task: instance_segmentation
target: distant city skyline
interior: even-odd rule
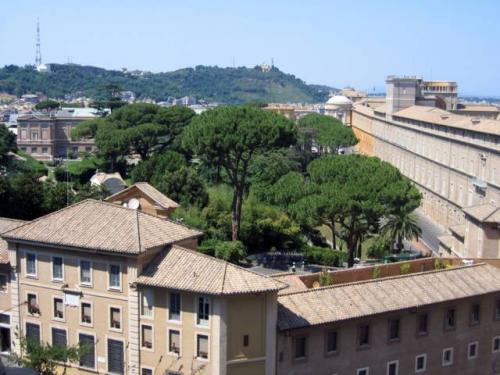
[[[302,79],[308,83],[321,84],[337,87],[351,86],[361,90],[381,92],[385,89],[384,79],[389,74],[420,75],[427,79],[455,80],[458,84],[460,95],[500,96],[500,71],[497,66],[500,56],[498,47],[500,2],[485,0],[473,2],[459,1],[385,1],[381,2],[361,1],[354,3],[335,1],[258,1],[239,3],[226,0],[215,0],[208,3],[192,0],[181,2],[144,0],[140,2],[128,0],[117,2],[88,0],[84,2],[26,0],[22,3],[2,2],[0,8],[3,20],[0,24],[0,66],[33,64],[35,60],[36,22],[40,19],[42,59],[44,63],[74,63],[113,69],[125,68],[161,72],[199,65],[238,66],[252,66],[273,60],[277,67]]]

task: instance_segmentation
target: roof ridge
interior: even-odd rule
[[[224,272],[222,280],[221,294],[223,294],[224,293],[224,289],[226,277],[228,265],[226,262],[224,269]]]
[[[16,230],[20,229],[27,225],[38,222],[39,221],[47,217],[53,216],[58,213],[65,210],[75,206],[80,205],[86,202],[90,201],[94,201],[99,202],[99,201],[89,198],[83,200],[57,210],[45,215],[43,215],[35,219],[28,221],[18,227],[12,229],[6,232],[0,234],[0,237],[13,231]]]
[[[185,247],[175,244],[173,244],[172,247],[176,247],[184,251],[191,252],[216,261],[225,264],[227,269],[227,266],[231,266],[239,270],[241,270],[257,276],[265,278],[284,285],[284,287],[288,287],[289,285],[281,281],[275,279],[269,276],[260,274],[240,266],[224,260],[207,254],[201,252],[196,250],[189,249]]]
[[[345,283],[341,284],[331,285],[326,286],[317,288],[311,288],[304,290],[296,291],[285,293],[278,297],[281,297],[298,294],[305,293],[322,291],[323,290],[339,288],[352,285],[358,285],[372,283],[378,283],[387,280],[402,279],[414,276],[420,276],[429,274],[449,272],[450,271],[455,271],[461,269],[467,269],[473,267],[483,266],[487,266],[487,263],[482,262],[476,264],[459,266],[451,268],[447,268],[443,269],[417,272],[402,275],[398,275],[373,279],[363,280]]]
[[[142,246],[141,245],[140,227],[139,219],[138,210],[134,210],[136,211],[135,219],[136,217],[136,228],[137,232],[138,248],[138,252],[141,253]]]

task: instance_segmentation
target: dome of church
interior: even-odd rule
[[[343,95],[335,95],[331,97],[330,97],[326,103],[326,104],[339,105],[348,105],[352,104],[352,101],[345,96]]]

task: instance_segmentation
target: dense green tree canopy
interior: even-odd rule
[[[9,130],[5,125],[0,124],[0,165],[4,165],[7,161],[7,156],[8,152],[16,150],[16,139],[15,135],[11,132]]]
[[[378,229],[380,218],[399,212],[411,212],[419,205],[421,197],[417,189],[395,168],[377,158],[356,155],[325,156],[310,163],[308,170],[309,174],[308,180],[296,173],[289,174],[281,178],[270,192],[270,200],[285,206],[288,210],[298,221],[313,225],[325,224],[330,227],[335,237],[335,225],[338,224],[345,233],[345,238],[349,248],[349,265],[352,266],[357,245],[365,235]]]
[[[231,107],[220,107],[207,111],[193,119],[191,123],[185,130],[183,141],[185,148],[190,149],[205,163],[212,165],[218,165],[223,168],[230,183],[234,190],[233,199],[231,207],[232,215],[232,240],[238,239],[241,216],[241,207],[246,186],[249,168],[252,160],[257,154],[288,146],[295,142],[295,131],[294,124],[281,115],[250,106],[235,106]]]
[[[152,104],[138,103],[124,106],[113,111],[109,116],[85,121],[77,125],[72,134],[72,139],[85,138],[95,138],[96,145],[99,151],[112,165],[127,156],[137,154],[144,160],[153,152],[169,147],[179,146],[177,140],[183,129],[195,115],[193,111],[186,107],[175,106],[169,107],[162,107]]]
[[[355,146],[358,142],[351,128],[346,126],[334,117],[313,113],[305,116],[298,121],[299,137],[299,144],[307,151],[311,151],[312,147],[315,146],[319,154],[337,154],[340,148]]]
[[[35,105],[35,109],[40,110],[53,110],[59,108],[60,108],[61,104],[59,102],[52,100],[48,99],[50,100],[45,100],[40,102]]]
[[[276,68],[264,73],[259,67],[253,68],[240,67],[234,68],[227,68],[204,66],[198,66],[165,73],[151,73],[137,74],[73,64],[51,64],[51,74],[37,72],[33,66],[20,67],[11,65],[0,68],[0,91],[20,96],[27,93],[41,92],[50,97],[59,98],[67,94],[78,94],[94,98],[105,108],[111,108],[119,98],[113,91],[132,90],[140,99],[147,98],[164,101],[171,97],[195,96],[200,99],[231,104],[244,103],[256,100],[268,102],[326,102],[331,88],[309,85],[292,75],[284,73]]]

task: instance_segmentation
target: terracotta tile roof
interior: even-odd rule
[[[496,207],[491,204],[484,204],[468,207],[466,207],[463,209],[465,213],[480,222],[491,223],[500,223],[500,208]]]
[[[171,250],[162,252],[147,266],[137,280],[137,284],[215,295],[225,295],[277,291],[287,286],[285,284],[266,276],[260,275],[238,266],[204,254],[178,246],[172,246]]]
[[[114,204],[89,199],[37,219],[3,234],[4,239],[15,241],[24,241],[75,248],[89,249],[107,252],[134,254],[153,248],[168,245],[185,239],[199,237],[202,233],[186,226],[139,211],[127,208]]]
[[[138,182],[133,185],[119,192],[112,195],[105,200],[111,202],[117,200],[119,200],[121,196],[127,193],[131,190],[137,188],[156,203],[159,206],[165,209],[176,208],[180,206],[179,204],[166,196],[151,185],[146,182]]]
[[[308,289],[306,285],[305,285],[297,274],[292,272],[285,273],[277,274],[270,276],[273,278],[282,282],[283,282],[289,285],[278,293],[280,295],[282,294],[295,292],[299,291],[303,291]]]
[[[489,119],[479,119],[479,123],[474,123],[472,118],[467,116],[459,115],[437,108],[418,105],[414,105],[394,113],[393,116],[407,118],[452,127],[470,130],[490,134],[500,135],[500,121]]]
[[[485,294],[500,291],[500,269],[484,264],[479,264],[448,269],[352,283],[315,289],[278,296],[278,325],[281,330],[293,329],[308,326],[335,322],[377,314],[411,308]]]
[[[0,234],[8,231],[18,227],[26,223],[26,221],[7,218],[0,218]],[[8,255],[8,251],[7,242],[0,238],[0,264],[5,264],[9,262]]]

